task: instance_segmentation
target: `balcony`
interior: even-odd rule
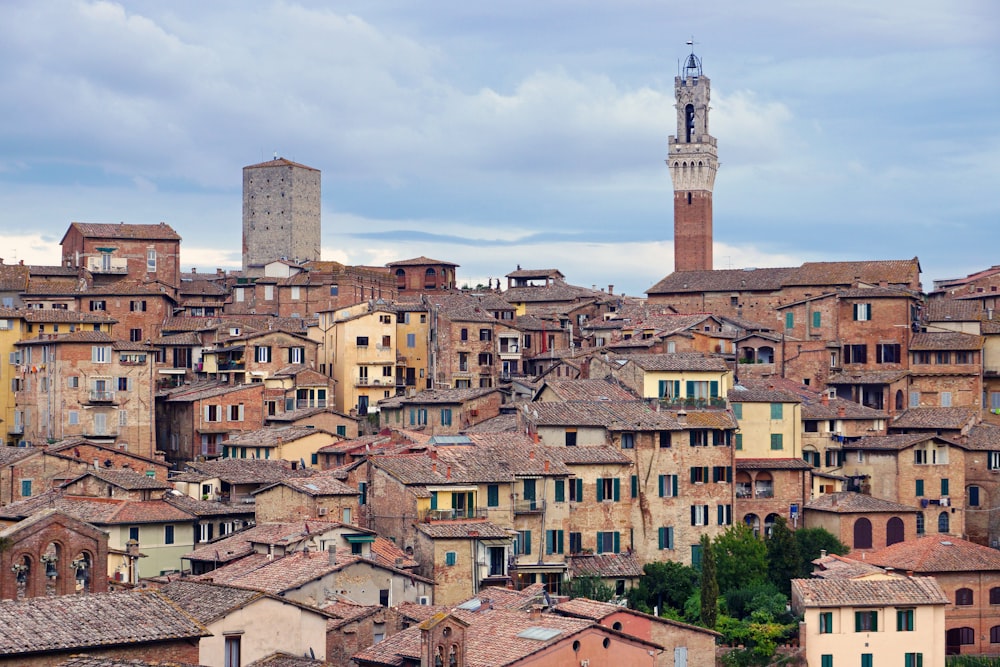
[[[725,409],[727,406],[726,399],[721,397],[713,398],[676,398],[662,397],[659,399],[661,407],[669,409]]]
[[[545,500],[518,500],[513,502],[513,509],[515,514],[539,514],[543,512],[545,508]]]
[[[24,424],[16,423],[11,425],[8,429],[8,433],[12,435],[24,435]]]
[[[232,372],[236,371],[241,372],[245,370],[245,363],[242,361],[226,361],[220,360],[216,369],[220,372]]]
[[[769,483],[764,483],[758,482],[755,489],[755,498],[760,499],[769,499],[774,497],[773,484]]]
[[[486,508],[476,508],[474,509],[435,509],[427,510],[420,519],[423,522],[463,519],[471,519],[482,520],[487,518],[488,514]]]
[[[355,379],[355,386],[368,386],[370,383],[368,376],[363,376]]]
[[[94,389],[89,391],[88,396],[88,402],[93,403],[113,403],[115,400],[115,392],[107,390],[98,390]]]

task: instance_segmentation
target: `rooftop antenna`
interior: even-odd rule
[[[276,160],[278,159],[278,155],[277,151],[274,151],[273,155],[273,159]]]

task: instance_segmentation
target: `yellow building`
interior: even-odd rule
[[[320,348],[320,363],[336,381],[334,403],[336,411],[347,412],[353,411],[360,416],[367,415],[378,401],[395,395],[397,355],[397,318],[393,307],[381,300],[377,300],[339,309],[319,313],[319,334],[322,340]]]
[[[404,387],[408,395],[426,389],[433,389],[428,372],[429,328],[427,308],[421,304],[397,304],[397,349],[396,388]]]
[[[643,398],[658,398],[665,404],[678,407],[725,407],[725,398],[732,385],[732,374],[723,358],[699,353],[675,353],[671,354],[640,354],[605,358],[596,356],[591,363],[590,377],[602,377],[612,375]]]
[[[802,458],[802,408],[800,399],[790,392],[765,386],[738,385],[728,392],[729,402],[739,425],[739,431],[736,435],[736,456],[750,458]]]
[[[800,627],[800,644],[804,647],[808,667],[872,667],[876,664],[906,667],[943,667],[945,663],[945,608],[949,600],[934,578],[895,576],[887,574],[873,574],[859,578],[799,579],[792,581],[792,604],[795,611],[803,615],[804,620]]]

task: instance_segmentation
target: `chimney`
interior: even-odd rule
[[[529,458],[530,460],[534,460],[535,458],[535,452],[533,449],[529,451]]]
[[[446,479],[450,479],[451,477],[451,465],[449,464],[446,469]]]
[[[821,396],[821,404],[825,406],[829,405],[829,397],[828,393],[824,391]]]
[[[609,284],[608,287],[607,292],[608,290],[608,294],[613,294],[613,290],[614,286],[613,284]]]
[[[550,462],[547,458],[545,461],[544,459],[543,469],[545,473],[549,472],[550,466]]]
[[[532,620],[540,620],[541,616],[542,605],[534,604],[536,605],[532,605],[529,614],[529,618]]]
[[[820,558],[826,558],[827,556],[827,550],[825,549],[821,549],[820,552]]]
[[[914,573],[912,570],[907,570],[906,572],[906,576],[912,578]]]
[[[677,412],[677,420],[681,426],[685,426],[686,422],[687,414],[685,410],[682,409]]]
[[[436,462],[432,462],[431,472],[436,474],[437,468]]]
[[[333,566],[337,564],[336,550],[334,545],[330,545],[328,548],[328,553],[329,565]]]
[[[434,448],[429,451],[429,455],[432,460],[437,460],[438,456],[437,452]]]
[[[846,414],[846,408],[843,406],[839,406],[838,409],[838,417],[843,418]]]

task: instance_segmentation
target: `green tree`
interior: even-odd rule
[[[714,551],[707,535],[702,535],[700,539],[702,553],[700,597],[700,619],[703,626],[709,628],[714,628],[717,620],[717,603],[719,595],[719,585],[716,575],[716,560]]]
[[[768,578],[784,595],[790,595],[791,587],[790,583],[791,579],[798,577],[801,571],[802,564],[797,541],[793,533],[789,528],[787,520],[780,516],[774,522],[770,536],[765,541],[768,564]]]
[[[828,554],[846,555],[850,549],[830,532],[822,528],[800,528],[793,533],[798,546],[800,561],[800,569],[797,576],[801,578],[807,578],[811,576],[813,570],[812,561],[822,556],[820,552],[825,550]]]
[[[741,522],[729,527],[723,534],[716,537],[712,544],[712,550],[715,558],[716,574],[719,589],[724,592],[735,589],[747,587],[767,580],[767,550],[764,542],[757,538],[749,527]]]
[[[629,606],[650,613],[656,610],[662,615],[669,609],[680,611],[684,609],[684,604],[694,591],[698,582],[698,573],[694,568],[672,561],[646,563],[643,567],[643,575],[639,580],[637,587],[629,592]]]
[[[582,597],[601,602],[606,602],[612,600],[615,595],[614,589],[605,583],[599,577],[592,575],[581,575],[573,578],[570,583],[569,590],[569,596],[572,598]]]

